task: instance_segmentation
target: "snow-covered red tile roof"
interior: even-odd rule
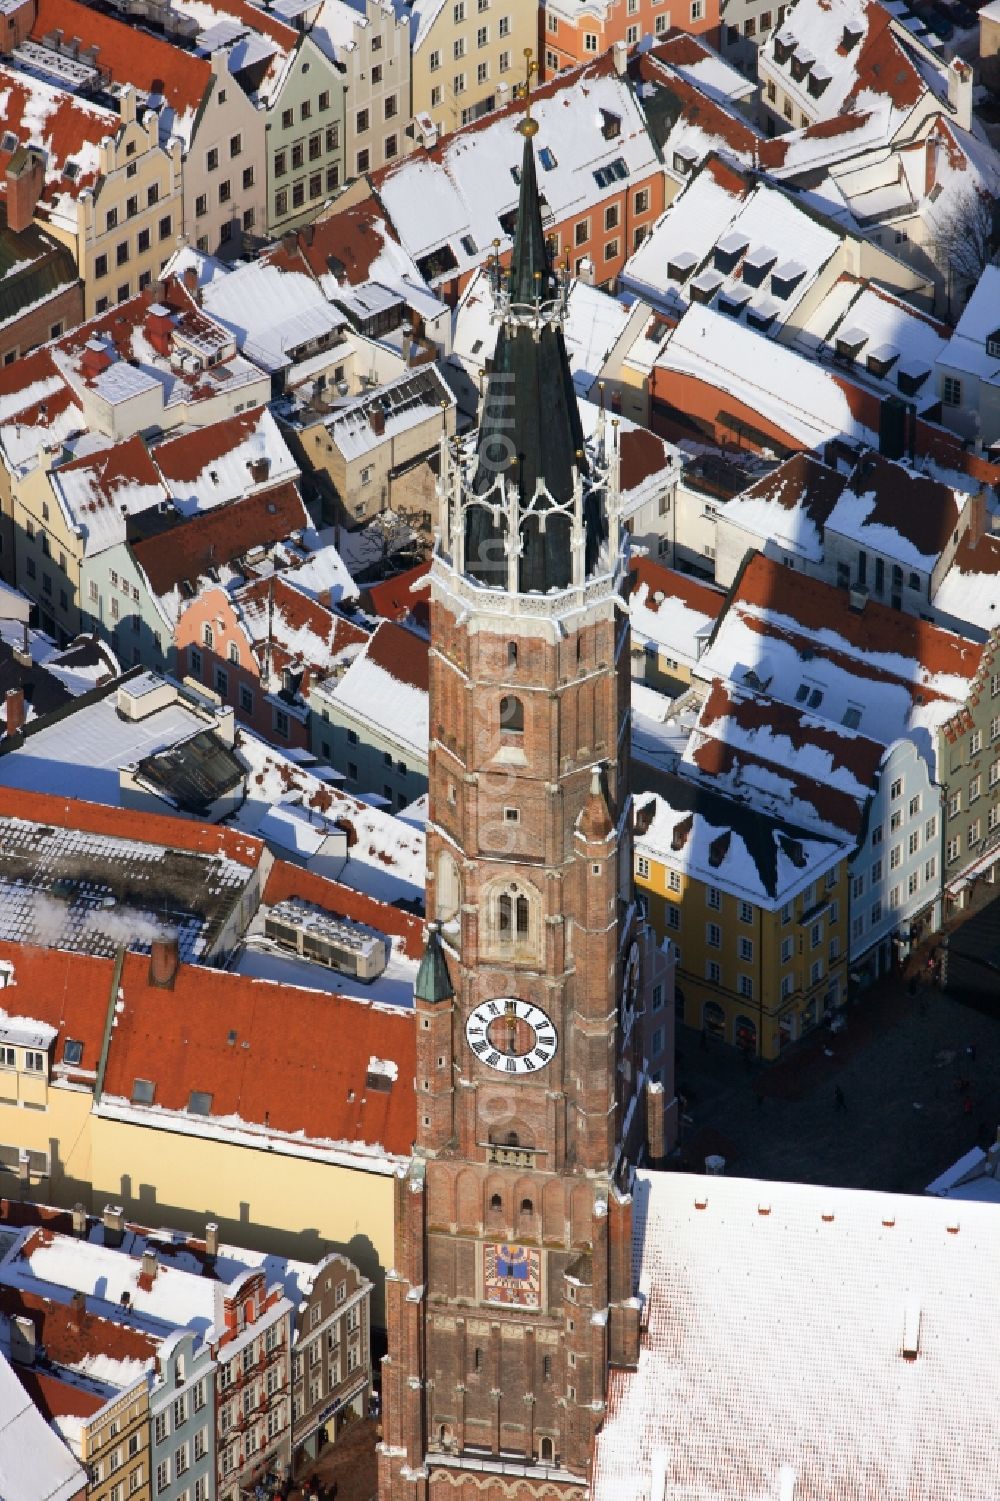
[[[37,147],[44,153],[44,185],[39,203],[42,215],[64,220],[68,227],[76,228],[76,201],[82,191],[95,187],[100,167],[99,146],[103,139],[116,136],[121,122],[117,112],[78,97],[42,80],[0,64],[0,110],[4,131],[17,139],[9,151],[0,150],[0,192],[7,193],[6,169],[19,147]],[[75,174],[67,177],[64,170],[69,162],[77,164]]]
[[[962,1501],[994,1501],[1000,1424],[992,1406],[976,1396],[995,1387],[1000,1310],[992,1262],[997,1230],[997,1206],[794,1183],[641,1171],[634,1184],[634,1287],[643,1302],[643,1332],[638,1369],[612,1372],[605,1422],[597,1438],[592,1490],[595,1501],[787,1501],[911,1501],[961,1496]]]
[[[427,639],[390,621],[381,621],[364,650],[357,656],[342,678],[333,687],[330,697],[337,704],[352,711],[390,735],[423,759],[427,756],[429,716],[429,668]]]
[[[185,515],[242,497],[255,488],[298,477],[299,469],[268,407],[260,405],[254,409],[160,442],[153,451],[155,463],[176,505]]]
[[[361,598],[364,608],[371,613],[391,621],[400,622],[412,615],[425,627],[429,622],[429,584],[430,563],[426,562],[391,578],[365,586]]]
[[[80,49],[96,48],[93,62],[106,80],[116,85],[132,84],[152,107],[162,109],[161,134],[177,134],[189,147],[196,113],[205,97],[212,76],[211,63],[146,31],[137,46],[135,28],[76,0],[35,0],[35,16],[30,35],[35,42],[52,44],[54,34],[59,33],[63,46],[78,42]]]
[[[756,553],[733,585],[731,602],[698,666],[699,677],[717,677],[790,704],[799,703],[819,718],[841,725],[848,713],[862,735],[885,746],[902,737],[912,738],[933,772],[936,761],[936,734],[963,706],[980,665],[983,645],[869,599],[862,609],[852,608],[850,592],[808,577]]]
[[[218,855],[250,869],[257,868],[264,848],[262,841],[237,830],[149,812],[114,807],[0,786],[0,818],[14,818],[37,824],[130,840],[140,844],[161,845],[165,848],[188,851],[209,857]]]
[[[457,277],[486,261],[495,238],[508,248],[512,240],[499,219],[516,208],[523,140],[511,126],[524,107],[517,100],[446,136],[431,150],[421,150],[373,175],[373,189],[399,240],[420,268],[423,258],[448,246],[455,266],[443,274]],[[612,52],[543,84],[532,93],[532,110],[539,127],[535,142],[540,163],[538,185],[555,225],[574,214],[589,212],[609,193],[619,194],[625,181],[634,187],[659,171],[659,163],[641,111],[627,79],[617,75]],[[626,174],[600,186],[594,173],[620,159]],[[616,132],[606,129],[610,115],[620,123]]]
[[[280,673],[286,667],[307,668],[312,676],[325,676],[333,670],[338,658],[352,649],[360,651],[368,640],[366,632],[294,586],[282,573],[256,580],[234,593],[233,602],[261,664],[268,660],[272,673]]]
[[[23,1501],[81,1501],[87,1488],[87,1476],[77,1459],[47,1423],[48,1418],[37,1382],[33,1382],[34,1370],[24,1367],[14,1368],[5,1357],[0,1356],[0,1494]],[[15,1308],[10,1316],[22,1310]]]
[[[165,531],[133,542],[133,553],[156,594],[166,601],[170,597],[169,611],[174,614],[181,606],[181,598],[175,598],[186,582],[195,593],[198,582],[209,578],[212,570],[226,566],[255,548],[275,545],[308,526],[309,518],[295,483],[286,480],[187,519]]]
[[[740,691],[716,678],[703,702],[680,768],[703,779],[719,790],[800,825],[826,833],[856,838],[861,829],[864,808],[875,787],[875,781],[886,747],[848,729],[766,696]]]
[[[636,643],[653,643],[691,665],[696,661],[716,619],[727,602],[723,592],[691,576],[669,568],[649,557],[638,557],[632,564],[629,609],[633,638]]]
[[[168,493],[141,437],[136,435],[101,451],[72,460],[51,471],[50,484],[63,503],[71,525],[83,535],[85,554],[93,555],[125,541],[127,529],[127,518],[167,502]]]

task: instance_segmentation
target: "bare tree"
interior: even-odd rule
[[[950,312],[955,299],[961,307],[966,299],[966,290],[974,287],[996,252],[998,241],[998,205],[996,199],[977,188],[969,186],[957,196],[949,217],[942,226],[935,242],[944,265]]]

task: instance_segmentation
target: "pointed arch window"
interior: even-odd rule
[[[500,723],[501,731],[506,734],[524,734],[524,710],[522,701],[514,695],[504,695],[500,701]]]
[[[499,895],[497,903],[497,931],[501,942],[525,941],[530,935],[530,905],[527,897],[514,886]]]

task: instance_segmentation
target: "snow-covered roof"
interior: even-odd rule
[[[364,650],[358,655],[327,696],[338,706],[358,716],[425,763],[428,752],[429,716],[428,687],[428,650],[426,640],[406,628],[389,621],[381,621]]]
[[[649,300],[673,311],[681,311],[688,305],[690,280],[696,267],[715,268],[721,275],[714,292],[715,306],[740,319],[758,318],[780,326],[789,318],[838,249],[843,235],[804,211],[794,199],[763,181],[748,190],[745,197],[733,197],[707,164],[673,202],[628,262],[622,276],[625,284]],[[782,269],[792,258],[800,269],[794,284],[788,276],[776,291]]]
[[[362,802],[304,767],[294,765],[285,755],[245,730],[240,731],[238,753],[249,767],[247,798],[232,818],[234,824],[267,840],[266,819],[278,808],[305,815],[314,829],[332,833],[339,829],[348,831],[347,861],[337,874],[338,883],[385,902],[422,900],[425,875],[425,834],[388,812]],[[279,849],[287,855],[289,838],[285,824]]]
[[[912,1497],[962,1497],[962,1501],[994,1501],[1000,1426],[992,1406],[973,1397],[995,1386],[1000,1307],[991,1265],[997,1232],[997,1207],[811,1185],[639,1171],[633,1191],[634,1285],[642,1301],[644,1330],[637,1370],[612,1372],[606,1417],[597,1439],[593,1484],[594,1501],[673,1501],[724,1496],[727,1501],[851,1496],[852,1501],[908,1501]]]
[[[500,220],[517,207],[523,139],[512,127],[522,105],[515,103],[445,137],[433,150],[418,152],[376,175],[374,189],[401,243],[431,282],[436,276],[422,261],[447,249],[449,268],[436,274],[457,277],[486,261],[495,238],[507,249],[512,237]],[[542,85],[532,96],[533,114],[539,125],[536,141],[539,186],[546,222],[561,223],[574,214],[593,213],[607,194],[621,192],[622,182],[640,183],[659,169],[656,154],[628,81],[615,72],[611,53]],[[609,127],[609,116],[618,122],[618,128]]]
[[[50,793],[115,807],[122,806],[119,770],[173,746],[212,726],[212,712],[179,696],[160,709],[134,720],[118,713],[115,693],[108,693],[92,702],[74,706],[70,715],[38,728],[19,746],[0,757],[0,787]]]
[[[812,562],[822,562],[829,534],[872,550],[908,571],[931,572],[961,524],[968,495],[899,462],[890,461],[875,453],[865,453],[850,474],[834,469],[808,454],[796,454],[727,503],[722,524],[739,526],[764,542],[769,541]]]
[[[0,1495],[21,1501],[74,1501],[85,1492],[87,1477],[77,1460],[35,1406],[4,1357],[0,1354]]]
[[[295,361],[328,346],[337,330],[343,326],[344,315],[332,307],[313,278],[304,271],[289,270],[258,260],[237,266],[228,275],[217,277],[203,289],[203,305],[208,313],[231,332],[238,345],[250,359],[271,373],[286,369]]]
[[[357,461],[385,444],[391,444],[405,433],[435,418],[438,425],[442,423],[442,407],[455,407],[455,396],[435,364],[418,365],[372,392],[366,392],[336,408],[324,421],[331,442],[348,463]],[[435,446],[440,435],[440,427],[436,425],[427,447]]]
[[[947,327],[880,287],[843,276],[809,316],[796,342],[808,352],[836,348],[837,340],[850,332],[854,340],[854,360],[868,382],[880,382],[886,389],[898,392],[902,387],[898,378],[903,371],[908,379],[906,394],[910,397],[922,371],[929,378],[936,361],[945,354],[949,333]],[[916,393],[919,410],[938,400],[932,380],[925,378]]]
[[[743,572],[730,604],[699,664],[699,676],[717,678],[800,707],[826,721],[851,727],[884,746],[902,737],[913,739],[933,772],[936,762],[936,732],[965,702],[982,654],[982,645],[870,600],[860,609],[853,609],[849,594],[756,554]]]
[[[799,705],[790,705],[713,680],[679,764],[682,771],[769,814],[834,837],[858,838],[864,810],[886,749],[845,726],[830,723],[804,711]]]
[[[1000,384],[1000,355],[988,353],[987,340],[1000,330],[1000,266],[989,264],[984,269],[978,283],[960,317],[952,337],[945,348],[939,352],[938,359],[941,367],[967,372],[990,384]]]
[[[697,661],[714,625],[725,604],[725,594],[689,576],[664,567],[649,558],[639,558],[633,566],[634,581],[629,601],[633,646],[652,644],[689,668]]]
[[[151,454],[177,510],[185,517],[239,498],[261,485],[273,485],[298,478],[298,467],[268,407],[261,406],[245,413],[159,443]]]
[[[842,861],[849,847],[844,839],[806,829],[789,821],[782,812],[776,814],[727,796],[696,780],[667,772],[657,777],[657,793],[638,795],[635,800],[636,853],[701,882],[774,911]]]
[[[83,538],[85,556],[91,557],[125,541],[128,518],[169,503],[169,495],[141,438],[136,436],[101,452],[71,461],[50,472],[50,485],[69,523]]]
[[[853,413],[845,391],[832,372],[709,307],[694,305],[688,308],[658,356],[656,364],[666,370],[693,377],[718,390],[728,392],[806,448],[815,448],[838,434],[871,443],[876,437]]]

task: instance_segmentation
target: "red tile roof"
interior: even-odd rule
[[[155,1082],[154,1105],[167,1110],[186,1111],[192,1090],[211,1094],[210,1118],[231,1116],[276,1131],[403,1155],[410,1151],[415,1134],[415,1023],[413,1011],[391,1010],[369,1002],[181,964],[171,991],[150,987],[148,957],[126,954],[122,975],[125,1004],[114,1031],[105,1081],[105,1094],[130,1099],[136,1077]],[[387,1092],[365,1088],[371,1058],[395,1062],[399,1074]]]
[[[244,586],[234,596],[234,602],[243,612],[256,655],[262,666],[269,647],[271,670],[278,672],[289,666],[304,666],[315,676],[325,676],[331,671],[336,657],[349,645],[362,646],[368,638],[366,632],[293,586],[280,573]]]
[[[119,504],[119,491],[138,485],[155,488],[167,499],[160,475],[149,454],[142,437],[137,434],[97,453],[91,453],[58,466],[57,474],[88,471],[93,475],[92,490],[97,491],[105,504],[117,508]],[[91,508],[102,502],[98,500],[90,503]]]
[[[3,98],[3,131],[13,133],[19,144],[10,152],[0,151],[0,194],[7,195],[6,169],[18,146],[39,146],[45,153],[45,183],[38,203],[43,215],[62,197],[76,199],[84,189],[93,187],[97,179],[98,146],[105,137],[116,134],[120,121],[114,113],[0,65],[0,94]],[[76,160],[81,168],[74,179],[62,175],[64,166],[70,160]]]
[[[384,581],[369,585],[362,592],[362,603],[369,612],[391,621],[401,621],[412,613],[425,625],[429,617],[428,605],[430,592],[425,582],[430,573],[430,563],[426,562]]]
[[[632,561],[630,578],[633,592],[644,584],[647,588],[646,608],[655,613],[658,609],[657,592],[669,597],[679,598],[691,611],[716,619],[726,604],[726,596],[724,591],[682,572],[669,568],[650,557],[638,557]]]
[[[285,52],[292,51],[300,40],[298,32],[292,27],[269,14],[266,10],[251,3],[247,0],[212,0],[212,9],[220,15],[228,15],[241,22],[251,30],[266,36]]]
[[[31,34],[33,41],[40,43],[52,32],[61,31],[64,41],[77,40],[85,47],[97,47],[96,66],[117,84],[130,83],[147,95],[160,96],[179,114],[196,109],[204,97],[212,76],[211,63],[144,31],[138,43],[135,28],[75,0],[35,0],[36,12]]]
[[[382,251],[387,240],[397,240],[373,196],[339,210],[335,207],[328,215],[307,226],[298,233],[297,245],[299,253],[317,279],[331,271],[330,258],[344,268],[336,271],[351,285],[361,284],[369,278],[372,266]]]
[[[251,869],[258,865],[264,846],[261,840],[240,831],[158,814],[90,803],[79,800],[0,786],[0,816],[131,840],[143,844],[155,844],[208,856],[220,854]]]
[[[755,552],[734,588],[732,606],[748,605],[801,625],[808,633],[833,632],[864,654],[894,654],[908,661],[918,662],[931,673],[952,675],[972,680],[978,668],[984,647],[944,629],[869,599],[861,612],[851,608],[849,591],[820,582]],[[856,658],[846,659],[832,647],[828,651],[831,660],[842,660],[854,671],[859,670]],[[747,617],[747,625],[767,633],[781,628]],[[869,667],[866,676],[896,681],[896,675]],[[934,698],[933,690],[922,686],[921,693]]]
[[[390,676],[425,692],[429,691],[429,644],[427,639],[391,621],[381,621],[370,639],[366,654],[368,660],[382,668]]]
[[[272,906],[293,896],[307,901],[335,915],[367,925],[401,941],[404,952],[410,959],[421,959],[424,950],[423,921],[407,911],[284,861],[276,861],[268,877],[263,898],[265,903]]]
[[[309,518],[297,488],[293,482],[284,482],[185,520],[168,531],[134,542],[133,551],[157,595],[165,595],[186,581],[194,582],[209,575],[209,570],[230,563],[254,548],[273,546],[309,525]]]
[[[94,1071],[98,1066],[112,983],[112,963],[109,959],[52,949],[42,949],[0,940],[0,959],[13,963],[15,986],[14,992],[0,991],[0,1003],[7,1009],[59,1029],[52,1056],[54,1065],[62,1060],[65,1040],[70,1037],[83,1043],[80,1069]]]
[[[158,468],[166,479],[181,484],[196,481],[208,466],[231,452],[245,442],[257,431],[266,408],[258,407],[249,411],[193,430],[181,436],[165,440],[156,445],[155,457]]]
[[[626,493],[642,484],[646,479],[668,467],[669,461],[668,446],[664,440],[641,426],[622,430],[620,442],[621,482],[622,491]]]
[[[10,1317],[21,1315],[30,1318],[35,1327],[38,1343],[44,1347],[47,1358],[57,1365],[70,1366],[84,1361],[88,1355],[102,1355],[117,1360],[133,1360],[145,1363],[155,1357],[159,1341],[131,1325],[84,1311],[82,1316],[77,1315],[70,1303],[58,1301],[3,1284],[0,1288],[0,1311]],[[51,1231],[36,1231],[36,1244],[46,1244],[52,1241]],[[108,1397],[97,1397],[97,1408],[90,1408],[78,1415],[86,1416],[104,1404]],[[73,1408],[62,1407],[61,1412],[73,1412]]]
[[[71,1416],[87,1420],[104,1407],[109,1398],[101,1396],[73,1381],[62,1380],[57,1376],[44,1371],[15,1364],[12,1368],[25,1391],[41,1414],[50,1423],[57,1417]]]

